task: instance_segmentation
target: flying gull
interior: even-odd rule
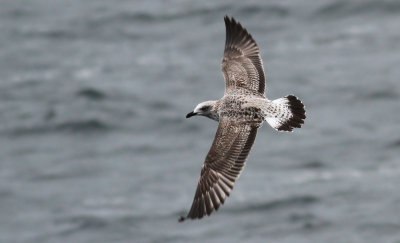
[[[194,219],[199,219],[206,215],[209,215],[223,204],[233,188],[235,181],[239,176],[244,167],[248,155],[256,137],[257,131],[264,121],[278,131],[290,131],[294,128],[300,128],[306,119],[304,105],[296,96],[290,95],[274,100],[267,99],[265,95],[265,75],[258,45],[252,37],[242,25],[233,18],[225,16],[226,36],[224,55],[222,61],[222,70],[225,80],[225,92],[223,97],[218,100],[202,102],[195,107],[194,111],[187,114],[186,118],[198,115],[204,116],[219,122],[218,128],[213,142],[202,167],[200,177],[191,208],[186,217],[181,217],[179,221],[183,221],[187,218]]]

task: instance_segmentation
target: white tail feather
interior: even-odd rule
[[[273,115],[265,118],[265,119],[270,125],[270,126],[279,131],[291,131],[295,128],[300,128],[304,122],[305,117],[306,119],[304,106],[300,100],[296,96],[292,95],[288,95],[288,96],[273,100],[271,104],[273,112]]]

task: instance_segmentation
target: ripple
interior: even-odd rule
[[[264,203],[255,204],[241,208],[239,208],[232,210],[234,214],[235,213],[250,212],[256,211],[256,212],[268,210],[278,210],[282,209],[291,208],[302,207],[314,204],[320,201],[317,197],[309,195],[298,195],[300,196],[295,196],[276,200]]]
[[[20,34],[27,38],[44,38],[58,40],[64,39],[66,40],[70,40],[74,39],[78,37],[78,34],[73,31],[74,30],[62,29],[35,29],[31,30],[24,30],[20,31]]]
[[[390,148],[396,148],[400,147],[400,138],[396,140],[390,143],[389,143],[387,147]]]
[[[4,200],[5,199],[14,195],[14,194],[11,190],[5,189],[0,189],[0,199]]]
[[[346,1],[338,1],[330,3],[316,10],[314,14],[316,16],[331,17],[349,15],[361,14],[365,14],[373,12],[379,12],[388,14],[393,13],[398,13],[400,10],[400,2],[396,1],[388,2],[390,1],[357,1],[359,2]]]
[[[85,167],[80,166],[79,168],[75,168],[67,170],[59,171],[41,171],[40,174],[36,175],[31,178],[32,181],[40,181],[42,182],[58,180],[65,180],[81,178],[89,178],[95,176],[97,176],[102,173],[102,170],[96,167],[85,168]]]
[[[112,129],[112,127],[104,122],[97,119],[87,119],[89,120],[75,121],[69,121],[63,122],[58,124],[40,125],[29,127],[22,127],[13,129],[9,132],[6,133],[13,136],[36,135],[42,135],[55,132],[87,133],[98,132],[103,132],[108,131]]]
[[[164,110],[171,109],[173,107],[172,104],[166,101],[153,101],[148,103],[145,105],[152,109],[157,110]]]
[[[107,96],[102,92],[93,88],[85,88],[80,90],[75,94],[79,97],[82,97],[91,100],[103,100]]]
[[[299,166],[302,168],[313,169],[318,169],[323,168],[325,167],[325,163],[321,161],[317,160],[312,160],[314,161],[309,161]]]
[[[285,17],[289,15],[290,13],[289,9],[285,7],[276,5],[270,6],[272,5],[270,5],[266,7],[254,6],[247,6],[240,8],[238,12],[245,15],[245,14],[250,15],[258,14],[258,13],[266,15],[270,17],[271,16]]]
[[[343,11],[344,11],[346,7],[348,2],[346,1],[337,1],[328,4],[318,9],[315,14],[318,15],[324,16],[342,12]]]
[[[313,230],[330,225],[331,223],[327,221],[321,219],[315,216],[314,214],[310,213],[294,213],[289,215],[288,219],[290,223],[300,225],[303,230]]]
[[[291,222],[295,222],[293,223],[299,222],[310,221],[316,219],[316,217],[312,214],[308,213],[304,214],[292,213],[294,214],[289,215],[289,221]]]
[[[396,223],[386,222],[382,222],[384,223],[368,223],[364,224],[359,227],[360,230],[365,231],[371,232],[372,231],[381,234],[391,234],[398,233],[400,230],[400,224]]]
[[[68,229],[64,230],[61,234],[62,235],[66,235],[86,230],[95,230],[102,229],[106,228],[109,224],[109,222],[105,219],[101,217],[88,215],[78,215],[80,216],[75,216],[64,219],[58,220],[54,223],[58,224],[69,225]]]
[[[100,19],[98,19],[94,22],[91,23],[96,25],[113,22],[117,23],[124,22],[136,22],[134,23],[141,22],[149,23],[158,22],[163,22],[173,20],[188,18],[192,18],[196,16],[200,16],[207,15],[215,13],[220,13],[221,15],[226,12],[226,11],[231,6],[227,5],[220,5],[222,6],[206,7],[201,7],[194,9],[187,9],[184,11],[180,11],[173,13],[161,13],[139,12],[131,12],[125,11],[119,12],[113,15]]]
[[[399,94],[393,89],[389,90],[379,90],[371,92],[362,96],[363,99],[382,100],[396,100],[399,98]]]
[[[110,127],[108,125],[101,121],[96,119],[89,119],[91,120],[77,121],[71,121],[59,124],[55,126],[55,130],[65,131],[80,132],[104,131],[109,130]]]

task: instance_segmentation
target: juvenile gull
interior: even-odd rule
[[[187,216],[179,218],[180,222],[187,218],[194,219],[209,215],[220,207],[230,193],[245,164],[247,157],[254,142],[258,129],[264,121],[278,131],[290,131],[294,128],[300,128],[306,118],[304,106],[296,96],[292,95],[273,100],[268,100],[264,94],[265,88],[265,76],[258,46],[250,34],[235,19],[225,16],[226,36],[224,55],[222,61],[222,70],[225,80],[225,92],[223,97],[219,100],[203,102],[197,105],[193,111],[187,114],[186,118],[197,115],[201,115],[220,122],[213,142],[202,167],[200,177],[191,208]]]

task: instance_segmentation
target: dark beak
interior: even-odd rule
[[[189,118],[193,116],[197,115],[197,113],[194,113],[193,111],[189,113],[186,115],[186,118]]]

